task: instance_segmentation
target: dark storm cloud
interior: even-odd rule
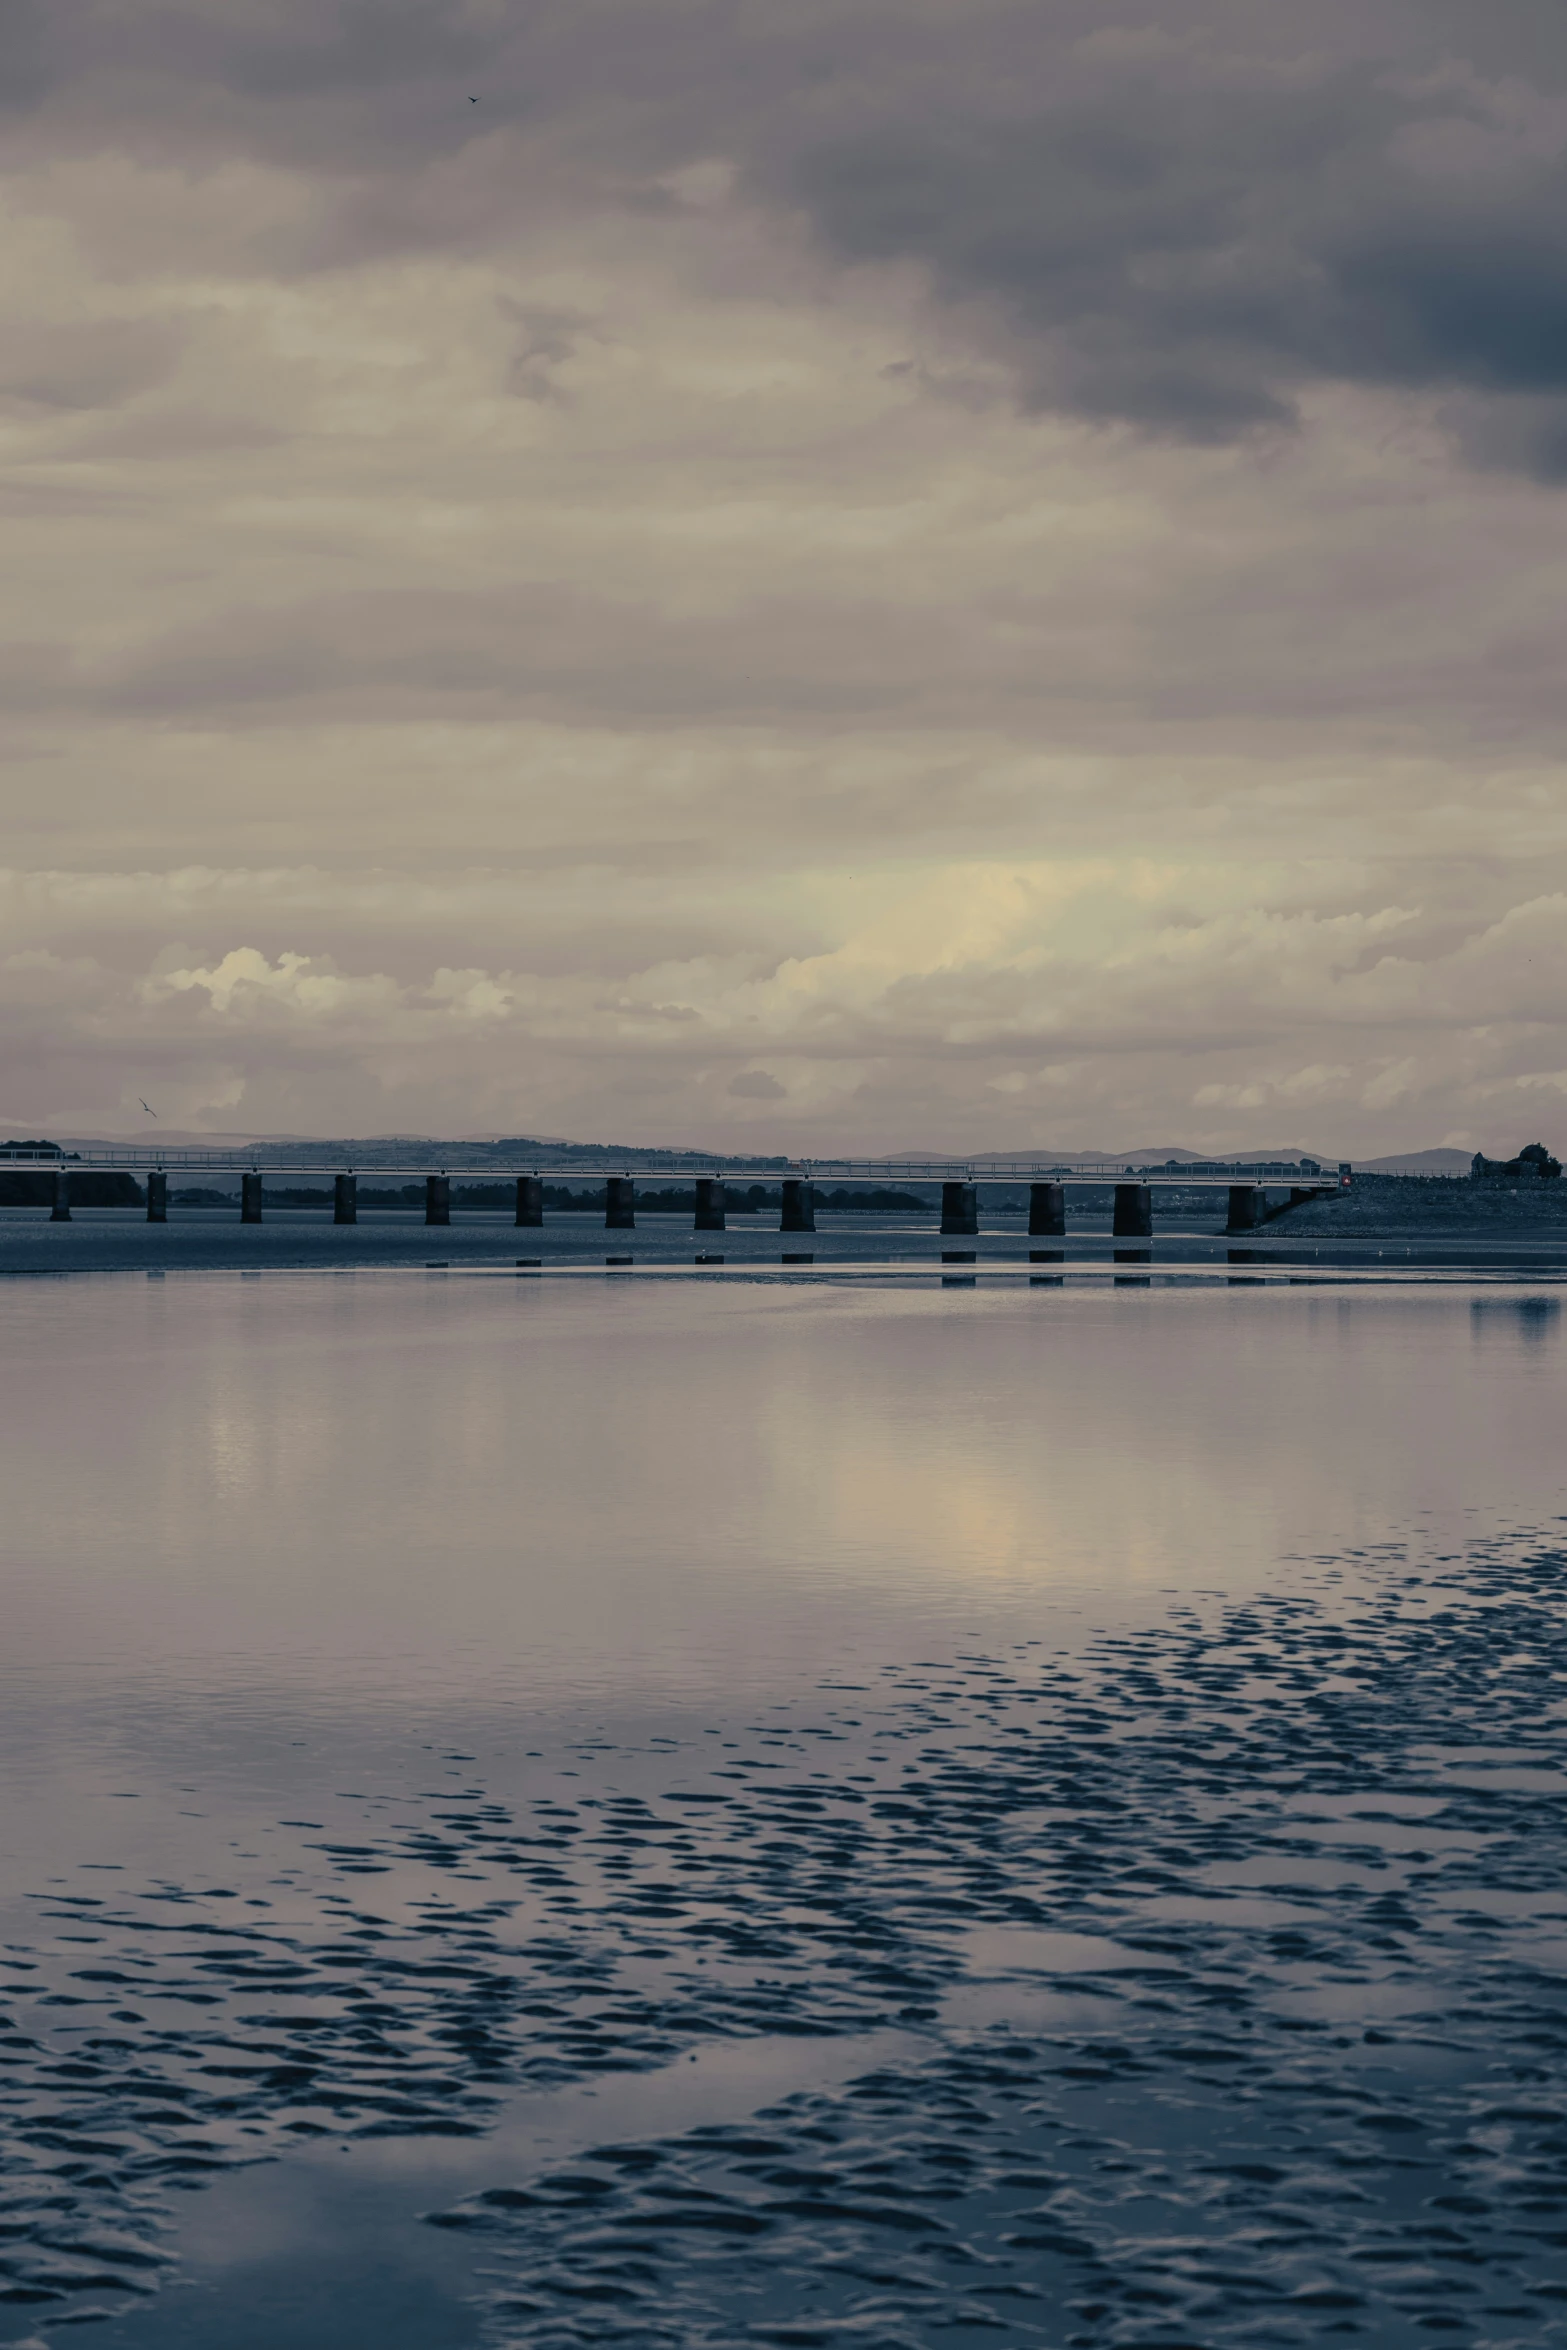
[[[1206,438],[1290,417],[1293,391],[1312,378],[1553,393],[1567,381],[1567,247],[1555,222],[1567,180],[1558,167],[1498,196],[1414,186],[1387,156],[1404,111],[1354,77],[1304,95],[1171,98],[1150,87],[972,139],[905,130],[820,149],[799,160],[799,184],[826,236],[855,259],[923,261],[949,300],[989,300],[1014,338],[1016,362],[1029,402]]]
[[[1557,476],[1567,469],[1567,35],[1559,12],[1486,0],[1423,6],[1157,0],[1115,24],[1101,6],[854,0],[768,11],[727,0],[152,0],[138,9],[13,0],[0,54],[9,105],[50,137],[117,141],[203,165],[224,154],[260,155],[319,176],[330,218],[285,255],[298,268],[404,245],[485,244],[527,208],[558,202],[667,200],[660,178],[704,156],[729,158],[753,200],[792,209],[836,262],[916,264],[949,321],[1008,358],[1024,404],[1209,442],[1292,423],[1301,394],[1327,381],[1400,388],[1448,400],[1448,420],[1475,460]],[[508,141],[504,161],[460,202],[421,203],[418,176],[495,133]]]
[[[1380,65],[1319,66],[1285,89],[1247,81],[1196,90],[1141,64],[1106,88],[1033,109],[1022,122],[903,124],[815,144],[790,161],[791,185],[827,241],[850,260],[919,262],[949,305],[970,305],[1012,361],[1026,403],[1202,441],[1295,421],[1297,395],[1315,383],[1338,382],[1467,396],[1461,428],[1473,451],[1556,475],[1567,457],[1567,163],[1557,138],[1531,140],[1492,89],[1451,72],[1412,92]]]

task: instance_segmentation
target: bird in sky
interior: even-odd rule
[[[141,1106],[148,1115],[155,1118],[159,1115],[140,1097],[138,1097]]]
[[[477,104],[479,101],[476,96],[470,95],[470,100],[468,101],[472,104]]]

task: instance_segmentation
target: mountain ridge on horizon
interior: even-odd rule
[[[696,1144],[639,1145],[621,1140],[583,1141],[561,1136],[500,1134],[493,1131],[443,1135],[402,1130],[360,1136],[177,1128],[170,1126],[112,1133],[71,1132],[50,1138],[71,1145],[212,1147],[297,1144],[315,1149],[330,1146],[409,1144],[449,1148],[461,1143],[490,1149],[510,1145],[568,1150],[669,1156],[778,1157],[784,1154],[759,1140],[753,1151]],[[897,1164],[908,1160],[999,1165],[1047,1160],[1103,1162],[1109,1165],[1138,1161],[1159,1164],[1171,1159],[1200,1163],[1214,1158],[1293,1159],[1312,1157],[1326,1161],[1333,1156],[1298,1146],[1238,1146],[1230,1150],[1202,1152],[1185,1146],[1137,1146],[1123,1150],[1037,1145],[1006,1150],[914,1147],[869,1152],[820,1150],[799,1154],[812,1159],[861,1159],[870,1164]]]
[[[120,1133],[67,1133],[51,1137],[67,1148],[150,1147],[162,1141],[172,1148],[228,1150],[296,1146],[314,1153],[337,1150],[346,1155],[404,1144],[437,1151],[463,1146],[493,1150],[506,1147],[559,1151],[593,1158],[620,1156],[664,1159],[693,1157],[757,1163],[783,1155],[759,1141],[754,1151],[705,1149],[695,1145],[640,1146],[621,1142],[580,1142],[556,1136],[483,1134],[431,1135],[392,1132],[358,1137],[200,1130],[170,1127]],[[1107,1170],[1125,1167],[1161,1167],[1170,1163],[1289,1162],[1310,1158],[1325,1168],[1338,1166],[1339,1154],[1290,1146],[1246,1146],[1203,1152],[1182,1145],[1140,1146],[1115,1152],[1091,1148],[1057,1149],[1039,1145],[1022,1149],[967,1152],[910,1147],[867,1154],[862,1164],[890,1166],[911,1162],[948,1163],[1005,1171],[1011,1167],[1056,1161],[1103,1165]],[[1433,1174],[1468,1172],[1471,1153],[1449,1145],[1349,1162],[1365,1173],[1422,1171]],[[822,1152],[803,1155],[828,1162],[860,1154]]]

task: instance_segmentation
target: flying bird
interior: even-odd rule
[[[476,104],[479,102],[478,97],[470,95],[469,103]]]
[[[140,1105],[147,1114],[155,1118],[159,1115],[139,1096]]]

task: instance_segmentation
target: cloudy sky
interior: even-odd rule
[[[0,22],[3,863],[0,879],[0,1115],[14,1131],[127,1131],[150,1123],[226,1131],[519,1133],[798,1150],[1288,1144],[1346,1153],[1567,1138],[1567,665],[1567,10],[1533,0],[401,0],[9,0]]]

